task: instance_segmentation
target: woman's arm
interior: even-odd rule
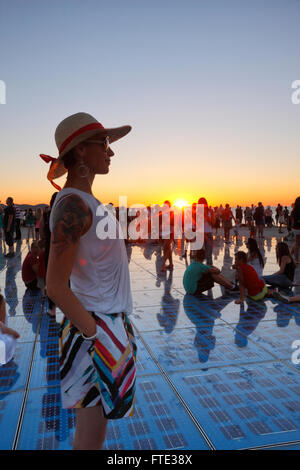
[[[69,280],[80,241],[80,237],[86,233],[92,222],[92,215],[89,209],[83,201],[76,195],[70,195],[59,202],[55,209],[53,221],[53,228],[51,236],[50,249],[46,281],[48,295],[55,304],[59,307],[74,326],[88,337],[93,336],[96,331],[96,324],[94,320],[71,290],[69,287]]]

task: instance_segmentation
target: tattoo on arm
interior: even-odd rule
[[[84,232],[84,231],[90,218],[90,211],[83,201],[76,195],[70,195],[58,204],[55,210],[53,221],[52,243],[56,257],[58,257],[72,244],[76,244]]]

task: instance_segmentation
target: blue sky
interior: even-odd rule
[[[300,168],[298,143],[300,107],[291,103],[291,83],[300,77],[299,46],[300,0],[229,1],[160,1],[44,0],[0,0],[0,79],[5,81],[7,89],[7,105],[0,105],[1,142],[0,146],[3,183],[0,198],[4,199],[9,191],[17,196],[19,202],[46,202],[53,190],[45,179],[46,165],[36,157],[40,152],[57,155],[54,137],[55,126],[67,115],[80,111],[90,112],[108,127],[130,123],[133,127],[131,134],[113,147],[116,152],[109,176],[97,178],[94,191],[98,197],[111,200],[120,194],[127,195],[132,202],[159,202],[166,198],[206,196],[213,201],[237,203],[259,197],[269,204],[281,198],[282,202],[291,202],[297,195],[297,180]]]

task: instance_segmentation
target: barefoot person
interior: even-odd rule
[[[219,284],[230,290],[234,289],[233,288],[233,284],[224,277],[221,273],[219,269],[213,266],[210,266],[203,263],[206,256],[205,249],[201,249],[196,251],[194,260],[187,268],[184,274],[183,279],[183,285],[187,294],[198,295],[205,291],[210,289],[214,286],[214,282]]]
[[[46,281],[48,295],[64,314],[60,332],[60,370],[62,403],[64,408],[74,408],[76,412],[76,428],[73,449],[101,450],[105,438],[107,421],[133,415],[136,346],[131,324],[127,316],[132,310],[132,303],[128,263],[124,241],[120,236],[100,239],[97,235],[97,224],[104,218],[121,235],[121,228],[115,218],[92,193],[92,185],[96,174],[106,175],[109,171],[110,160],[114,153],[108,145],[124,136],[132,129],[129,125],[113,129],[105,129],[95,118],[85,113],[78,113],[64,119],[56,129],[55,138],[59,153],[58,160],[41,154],[45,161],[51,162],[48,178],[56,188],[60,189],[52,180],[67,172],[66,184],[56,197],[50,216],[51,241]]]

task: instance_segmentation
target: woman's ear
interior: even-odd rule
[[[77,145],[76,146],[74,149],[74,155],[78,158],[76,159],[81,159],[85,157],[86,153],[86,146],[82,143],[81,143]]]

